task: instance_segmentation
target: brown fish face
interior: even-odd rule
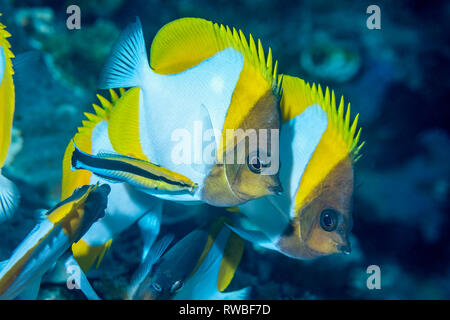
[[[264,196],[282,193],[282,189],[278,174],[280,164],[279,159],[279,142],[280,116],[279,101],[273,93],[270,91],[263,95],[241,125],[243,127],[235,130],[226,129],[225,134],[225,140],[228,145],[232,144],[233,148],[226,149],[222,162],[215,165],[206,180],[203,194],[207,202],[213,205],[232,206],[244,203],[249,200],[256,199]]]
[[[243,202],[265,196],[270,195],[278,194],[282,192],[282,188],[278,173],[279,169],[278,140],[278,131],[274,132],[270,130],[265,131],[259,130],[255,135],[254,141],[258,140],[258,144],[251,142],[252,138],[248,139],[243,138],[237,145],[234,151],[236,155],[236,163],[226,162],[225,169],[227,180],[233,193]],[[245,144],[245,148],[241,147]]]
[[[350,253],[351,249],[348,237],[353,225],[351,213],[351,203],[353,188],[353,171],[350,159],[344,159],[335,167],[318,187],[314,190],[312,200],[306,205],[298,210],[296,217],[292,222],[290,227],[282,237],[279,243],[280,251],[291,257],[302,259],[309,259],[336,253]]]

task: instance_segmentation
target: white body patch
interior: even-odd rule
[[[216,76],[212,78],[210,84],[212,91],[217,94],[221,94],[223,92],[225,84],[223,78],[220,76]]]
[[[217,147],[234,90],[243,67],[244,61],[242,54],[234,49],[230,48],[218,53],[198,65],[178,74],[168,75],[159,75],[150,70],[141,93],[139,117],[140,121],[140,138],[143,151],[151,161],[169,169],[184,175],[200,185],[195,195],[184,193],[177,194],[169,193],[155,194],[161,198],[176,201],[186,201],[199,200],[200,193],[205,178],[214,164],[214,161],[204,162],[204,156],[205,146],[212,143]],[[179,159],[174,159],[173,150],[181,147],[191,153],[180,163]],[[173,141],[173,134],[177,132],[186,135],[187,139],[181,141]],[[204,136],[211,133],[214,128],[214,134],[209,135],[210,140]],[[200,159],[195,153],[200,151]]]
[[[280,169],[280,180],[285,190],[281,196],[270,196],[254,200],[239,206],[239,210],[247,217],[240,223],[248,230],[253,230],[263,232],[270,241],[266,243],[257,243],[260,245],[270,249],[274,249],[273,245],[277,241],[284,231],[289,221],[294,215],[293,207],[296,195],[303,173],[323,134],[327,127],[328,122],[326,113],[319,105],[314,105],[307,108],[304,112],[282,125],[280,140],[280,161],[282,165]]]
[[[138,19],[125,29],[113,48],[100,77],[100,87],[104,89],[126,87],[141,87],[139,102],[139,140],[143,152],[150,161],[187,177],[199,185],[194,194],[186,192],[169,192],[150,190],[144,191],[163,199],[187,203],[200,203],[204,179],[216,161],[215,153],[220,142],[222,130],[236,85],[244,65],[243,54],[233,48],[224,49],[193,67],[177,74],[162,75],[153,71],[148,63],[141,23]]]
[[[321,139],[322,135],[326,129],[328,124],[327,113],[319,105],[315,105],[307,107],[304,112],[282,125],[280,140],[280,161],[284,164],[280,172],[280,180],[285,189],[285,193],[289,198],[290,205],[289,212],[293,215],[291,203],[293,204],[303,174],[315,150]]]

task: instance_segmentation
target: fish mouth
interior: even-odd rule
[[[352,251],[352,250],[350,242],[346,239],[342,244],[338,244],[337,247],[336,247],[339,253],[344,253],[342,254],[349,255]]]
[[[283,192],[284,191],[282,186],[280,185],[276,185],[274,186],[270,186],[267,188],[272,194],[276,195],[280,196]]]

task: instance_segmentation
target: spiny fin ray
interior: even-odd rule
[[[361,131],[361,127],[356,134],[359,115],[357,113],[350,127],[350,102],[345,109],[345,101],[342,95],[338,106],[336,102],[335,92],[326,87],[324,95],[321,86],[313,83],[311,85],[300,78],[284,75],[282,90],[281,109],[283,122],[289,121],[304,111],[307,107],[317,103],[321,106],[323,110],[327,113],[332,124],[336,129],[337,133],[344,142],[348,149],[348,153],[352,156],[353,162],[355,162],[363,144],[358,144]]]
[[[250,33],[248,40],[242,31],[199,18],[183,18],[174,21],[164,26],[155,37],[152,44],[150,61],[152,69],[156,72],[162,74],[172,74],[181,72],[198,64],[216,53],[225,49],[231,47],[242,53],[245,60],[249,62],[255,69],[259,70],[267,82],[272,88],[275,93],[279,92],[276,69],[273,69],[272,54],[270,48],[268,55],[265,55],[261,41],[258,39],[258,46]]]

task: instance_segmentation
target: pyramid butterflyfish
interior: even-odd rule
[[[359,143],[361,130],[357,128],[358,114],[351,122],[350,103],[345,109],[343,96],[337,105],[334,92],[327,88],[324,93],[320,85],[310,85],[300,78],[285,75],[283,81],[281,108],[283,121],[280,140],[280,160],[283,164],[279,175],[286,193],[279,197],[271,196],[251,201],[234,209],[237,225],[231,228],[245,239],[297,259],[309,259],[336,253],[350,253],[349,234],[353,224],[351,208],[354,180],[353,166],[360,156],[360,150],[364,143]]]
[[[126,28],[113,48],[100,77],[100,88],[105,89],[127,87],[131,88],[124,94],[123,101],[112,111],[108,127],[109,139],[114,150],[120,154],[151,162],[186,177],[198,185],[194,193],[148,188],[143,191],[162,199],[183,202],[204,202],[217,206],[231,206],[264,196],[280,193],[281,189],[278,173],[278,153],[271,150],[278,146],[280,123],[280,99],[281,77],[277,77],[277,65],[273,64],[271,49],[266,56],[260,41],[256,44],[251,35],[248,40],[241,31],[196,18],[185,18],[171,22],[159,30],[152,43],[148,60],[141,24],[139,19]]]

